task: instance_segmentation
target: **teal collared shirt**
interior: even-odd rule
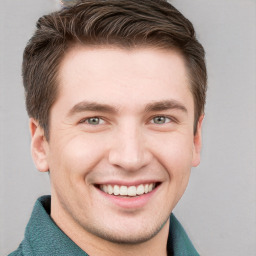
[[[88,254],[82,250],[64,233],[63,233],[53,221],[50,216],[50,204],[51,200],[50,196],[42,196],[36,202],[32,214],[26,229],[24,239],[17,250],[8,255],[11,256],[80,256],[88,256]],[[168,255],[179,256],[195,256],[199,255],[195,249],[183,228],[173,214],[170,215],[170,231],[167,245]]]

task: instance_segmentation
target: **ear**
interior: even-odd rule
[[[37,121],[32,118],[30,118],[29,124],[30,128],[31,138],[31,154],[37,169],[41,172],[47,172],[49,169],[47,158],[48,147],[48,143],[45,137],[43,128],[41,127]]]
[[[202,144],[202,124],[204,117],[204,115],[201,115],[198,121],[197,126],[197,130],[195,135],[194,136],[194,142],[193,155],[192,166],[195,167],[199,165],[200,161],[200,156]]]

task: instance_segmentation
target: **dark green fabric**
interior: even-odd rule
[[[50,196],[43,196],[37,200],[25,232],[25,237],[18,249],[8,256],[58,256],[64,255],[69,256],[84,256],[88,255],[83,251],[67,236],[58,228],[50,216],[50,203],[51,199]],[[171,215],[170,220],[170,232],[167,245],[168,251],[168,255],[172,256],[195,256],[199,255],[196,251],[181,225],[172,213]]]
[[[25,232],[25,237],[18,249],[14,252],[9,255],[12,256],[30,256],[34,255],[39,256],[54,256],[65,255],[69,256],[73,255],[80,256],[86,256],[87,254],[83,251],[67,236],[61,231],[53,221],[50,216],[50,196],[43,196],[37,200],[35,205],[30,219]]]
[[[167,245],[168,251],[168,255],[179,256],[199,256],[198,252],[197,252],[186,233],[182,226],[173,214],[171,214],[170,218],[170,222],[169,235]]]

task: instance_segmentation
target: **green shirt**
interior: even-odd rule
[[[63,255],[68,256],[88,256],[88,254],[82,250],[64,233],[58,227],[50,217],[50,208],[51,196],[42,196],[36,202],[32,214],[26,229],[24,239],[17,250],[8,255],[11,256],[55,256],[59,256]],[[195,249],[180,223],[178,221],[172,213],[170,219],[170,229],[167,246],[168,255],[179,256],[195,256],[199,255]]]

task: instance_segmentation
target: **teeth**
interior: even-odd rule
[[[145,190],[143,185],[139,185],[136,190],[137,195],[140,195],[144,194]]]
[[[108,191],[108,189],[106,185],[102,185],[104,186],[102,188],[105,193],[109,192]]]
[[[136,196],[136,187],[135,186],[132,186],[128,187],[128,196]]]
[[[113,194],[116,196],[120,195],[121,196],[128,196],[132,197],[145,194],[151,192],[155,187],[155,183],[150,183],[152,184],[141,184],[137,186],[127,186],[121,185],[123,186],[115,185],[100,185],[100,189],[106,193],[111,195]]]
[[[128,190],[127,186],[121,186],[120,189],[120,195],[125,196],[129,195],[128,194]],[[107,192],[106,191],[106,193],[107,193]]]
[[[106,193],[111,194],[109,195],[113,194],[113,189],[111,185],[109,185],[106,187],[107,189]]]
[[[120,194],[119,191],[119,187],[120,186],[116,185],[114,187],[114,195],[119,195]]]

